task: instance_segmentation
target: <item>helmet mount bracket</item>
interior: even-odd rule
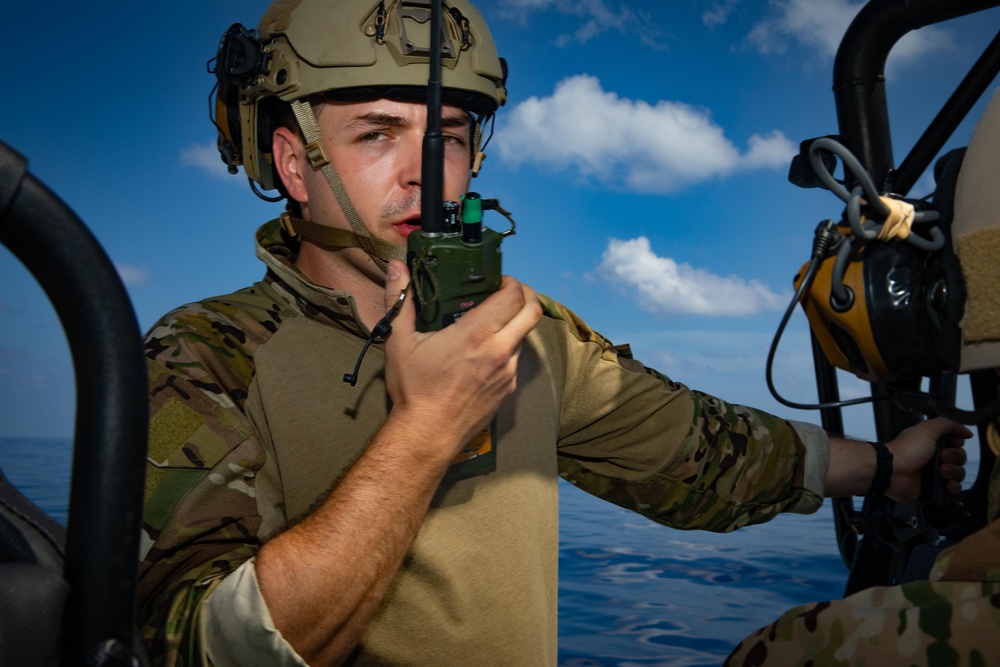
[[[267,65],[270,57],[257,37],[255,30],[245,28],[241,23],[235,23],[223,34],[215,60],[215,66],[211,71],[216,74],[220,81],[241,86],[253,85],[259,75],[269,73]]]

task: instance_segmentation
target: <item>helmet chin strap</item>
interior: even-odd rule
[[[352,231],[330,227],[304,219],[292,217],[288,212],[283,212],[279,218],[282,228],[291,235],[300,235],[326,245],[345,248],[354,247],[363,248],[384,273],[389,260],[394,259],[405,261],[406,255],[406,250],[399,246],[375,237],[360,237]]]
[[[281,216],[282,225],[289,233],[302,235],[313,240],[329,245],[341,247],[358,247],[364,250],[384,273],[391,258],[406,261],[406,249],[373,236],[366,229],[354,207],[337,173],[323,149],[319,128],[310,104],[301,100],[295,100],[290,104],[305,139],[309,160],[313,167],[321,170],[342,211],[350,224],[352,231],[336,229],[305,220],[293,218],[286,213]]]

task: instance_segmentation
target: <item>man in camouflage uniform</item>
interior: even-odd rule
[[[842,600],[804,605],[788,611],[775,622],[744,640],[726,661],[727,667],[750,667],[763,665],[798,666],[818,665],[839,666],[922,665],[960,667],[984,667],[995,664],[1000,652],[1000,572],[992,555],[992,566],[954,571],[947,567],[935,567],[930,581],[915,581],[900,586],[868,588]],[[995,554],[993,550],[981,551],[978,558],[968,551],[987,545],[994,550],[1000,535],[1000,524],[991,524],[989,536],[977,534],[981,543],[966,545],[970,538],[953,548],[958,552],[965,552],[981,566],[986,554]]]
[[[897,586],[867,588],[842,600],[813,603],[793,608],[772,623],[743,640],[726,661],[726,667],[754,667],[763,665],[800,666],[843,666],[920,665],[958,667],[986,667],[1000,660],[1000,521],[997,511],[1000,494],[1000,464],[992,472],[988,515],[992,521],[986,527],[944,550],[936,559],[928,580],[915,581]]]
[[[252,665],[269,664],[554,665],[556,661],[557,477],[671,527],[729,531],[786,511],[813,512],[826,495],[864,494],[876,478],[876,451],[867,443],[828,437],[817,427],[788,421],[692,391],[631,359],[626,346],[613,346],[564,307],[507,277],[498,292],[440,332],[418,333],[412,299],[405,296],[389,335],[373,344],[353,387],[343,382],[376,324],[410,281],[401,250],[419,215],[427,69],[418,43],[426,8],[395,2],[279,0],[265,14],[257,34],[234,25],[219,50],[221,151],[234,167],[241,164],[255,183],[288,196],[290,213],[257,230],[257,253],[268,269],[263,280],[235,293],[191,304],[167,314],[146,336],[150,373],[151,428],[138,620],[154,663],[173,665]],[[505,99],[506,72],[479,13],[465,0],[448,0],[444,87],[445,199],[457,200],[480,162],[480,129]],[[958,446],[967,432],[941,420],[911,428],[889,446],[895,456],[888,493],[903,500],[916,497],[920,469],[944,434]],[[448,474],[471,453],[496,452],[495,471],[470,477]],[[965,455],[950,447],[943,473],[957,485]]]

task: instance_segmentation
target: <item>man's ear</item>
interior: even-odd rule
[[[308,203],[308,195],[303,177],[303,173],[307,158],[301,138],[293,131],[284,127],[277,127],[274,132],[272,140],[272,152],[275,168],[289,196],[300,203]]]

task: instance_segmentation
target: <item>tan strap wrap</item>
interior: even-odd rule
[[[486,158],[486,154],[481,150],[482,132],[482,128],[480,122],[474,122],[473,139],[473,158],[471,168],[472,177],[477,177],[481,169],[483,160]],[[472,114],[469,114],[471,119]]]
[[[475,154],[472,165],[472,169],[471,169],[473,177],[477,177],[481,169],[483,160],[487,157],[485,153],[481,151],[477,151]]]
[[[297,236],[302,236],[323,244],[336,247],[354,247],[365,248],[354,233],[348,230],[333,228],[300,218],[293,218],[286,212],[280,216],[280,223],[283,229],[290,234]],[[370,246],[374,247],[378,257],[387,264],[390,259],[406,260],[406,249],[375,237],[368,237],[367,241]]]
[[[910,235],[915,216],[915,209],[913,205],[907,202],[887,197],[879,197],[883,204],[888,207],[890,213],[887,217],[878,235],[878,240],[885,241],[896,239],[905,239]]]
[[[384,273],[387,269],[388,260],[394,258],[405,259],[405,250],[399,247],[371,236],[363,224],[350,199],[336,171],[323,150],[320,131],[310,104],[303,100],[295,100],[290,104],[305,139],[310,161],[315,168],[320,168],[328,184],[353,231],[354,242],[349,245],[344,244],[342,234],[347,232],[338,232],[338,241],[328,244],[343,247],[360,247],[367,253]],[[323,239],[299,229],[301,233],[308,238],[327,243]],[[311,227],[315,230],[326,230],[330,228],[311,223]]]

